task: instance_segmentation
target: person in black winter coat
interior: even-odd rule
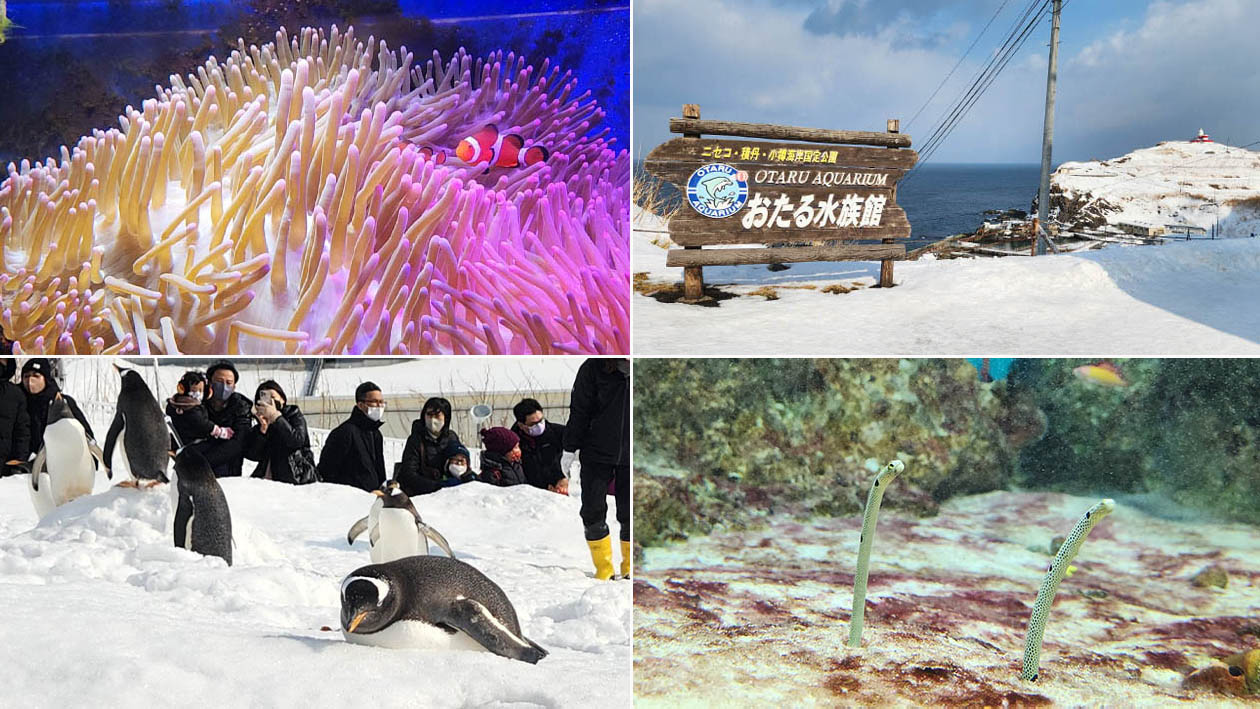
[[[528,481],[532,486],[568,495],[568,480],[560,468],[560,460],[562,456],[565,426],[545,420],[542,406],[536,399],[526,398],[514,406],[513,411],[516,421],[510,430],[519,436],[522,455],[521,463]]]
[[[435,492],[443,487],[442,480],[446,475],[443,467],[445,462],[444,452],[449,445],[460,442],[457,434],[450,429],[452,408],[449,401],[440,397],[431,397],[424,403],[421,418],[413,421],[411,432],[406,441],[396,477],[404,493],[411,497]]]
[[[172,451],[209,439],[214,427],[202,402],[206,391],[206,378],[202,372],[191,370],[185,372],[177,384],[177,393],[168,399],[165,411],[170,420],[175,435],[172,439]]]
[[[25,394],[22,389],[11,381],[16,371],[16,361],[11,357],[0,357],[0,461],[4,462],[0,470],[0,477],[29,471],[30,443],[30,423]],[[4,332],[0,330],[0,338]]]
[[[316,481],[316,471],[305,420],[297,405],[288,405],[285,393],[277,382],[269,380],[259,385],[255,395],[254,415],[259,423],[246,433],[244,440],[244,454],[247,459],[259,461],[252,476],[295,484],[308,484]]]
[[[568,476],[576,451],[580,451],[582,499],[580,514],[596,568],[596,578],[607,579],[613,576],[610,532],[606,522],[608,491],[611,483],[615,497],[621,544],[623,577],[630,574],[630,468],[629,359],[590,358],[580,366],[571,395],[570,413],[565,432],[561,468]]]
[[[329,433],[321,450],[318,468],[319,479],[328,482],[354,486],[369,492],[375,490],[385,483],[386,477],[383,450],[383,437],[379,430],[383,422],[385,399],[379,387],[371,382],[365,382],[356,389],[356,404],[348,420],[340,424]]]
[[[213,426],[209,437],[193,446],[207,459],[217,477],[232,476],[241,476],[243,461],[243,441],[245,435],[251,427],[252,415],[252,404],[248,398],[236,392],[235,387],[239,380],[238,372],[231,362],[224,360],[211,364],[206,373],[210,394],[204,404],[208,418]]]
[[[521,464],[521,450],[519,446],[519,437],[507,428],[495,427],[480,432],[484,447],[480,459],[480,481],[498,486],[509,486],[529,483]]]
[[[38,453],[43,447],[43,438],[51,403],[60,392],[61,397],[68,405],[72,414],[83,427],[88,439],[94,440],[94,433],[86,418],[73,398],[61,392],[57,383],[53,377],[50,360],[44,358],[30,358],[23,364],[21,372],[22,386],[25,392],[28,416],[30,421],[30,453]]]

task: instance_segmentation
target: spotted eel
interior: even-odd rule
[[[870,555],[875,534],[876,520],[885,489],[892,480],[904,470],[904,464],[899,460],[893,460],[884,467],[876,477],[869,492],[863,520],[853,598],[853,607],[848,645],[855,648],[861,646],[861,639]]]
[[[1088,534],[1100,520],[1114,510],[1116,504],[1110,498],[1102,500],[1085,512],[1061,547],[1048,569],[1039,591],[1028,625],[1021,677],[1028,681],[1036,681],[1038,677],[1039,658],[1047,619],[1058,587],[1069,565],[1078,552]]]

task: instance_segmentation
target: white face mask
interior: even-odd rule
[[[191,391],[188,395],[197,401],[201,401],[203,395],[201,391]]]
[[[382,405],[381,407],[366,407],[366,414],[371,421],[375,422],[382,422],[385,409]]]
[[[435,435],[439,434],[443,427],[444,423],[444,417],[434,417],[430,416],[425,418],[425,423],[428,430],[431,434]]]
[[[535,437],[542,435],[545,429],[545,420],[540,420],[535,424],[525,427],[525,430],[528,435]]]
[[[455,464],[453,463],[448,466],[448,470],[451,475],[458,477],[464,474],[467,469],[466,465]]]

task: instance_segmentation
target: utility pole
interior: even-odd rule
[[[1042,159],[1038,203],[1038,216],[1040,225],[1048,236],[1049,191],[1054,125],[1054,111],[1057,77],[1058,48],[1062,0],[1053,0],[1053,10],[1044,125]],[[1039,234],[1034,234],[1037,255],[1046,254],[1046,246]]]

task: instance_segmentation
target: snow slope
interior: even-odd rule
[[[1109,160],[1063,163],[1052,176],[1051,204],[1065,207],[1060,222],[1096,221],[1101,216],[1109,225],[1138,222],[1159,225],[1190,225],[1209,230],[1218,220],[1224,236],[1248,236],[1260,230],[1260,153],[1216,143],[1169,141]]]
[[[101,475],[94,495],[67,503],[37,526],[24,475],[0,480],[0,605],[8,610],[0,627],[0,666],[5,667],[4,706],[255,706],[384,707],[629,706],[631,702],[631,589],[628,583],[593,581],[576,500],[526,486],[504,488],[471,483],[416,500],[424,520],[446,535],[458,556],[500,584],[514,604],[525,635],[552,652],[536,666],[481,652],[383,649],[347,644],[339,631],[339,584],[345,575],[370,561],[365,537],[350,549],[344,537],[352,523],[367,512],[372,496],[356,489],[324,483],[298,487],[247,478],[221,480],[233,514],[235,566],[173,547],[165,485],[148,492],[110,487]]]
[[[705,283],[739,296],[712,307],[660,302],[635,287],[633,348],[638,355],[721,354],[731,356],[775,355],[784,353],[841,356],[884,355],[981,356],[1020,355],[1095,356],[1205,354],[1235,356],[1260,354],[1260,243],[1260,239],[1247,238],[1108,249],[1087,253],[1024,258],[897,262],[893,290],[868,288],[878,280],[878,262],[804,263],[774,274],[764,265],[704,268]],[[682,269],[665,267],[667,240],[658,219],[638,214],[632,245],[635,277],[662,286],[682,281]],[[857,284],[868,286],[842,295],[821,292],[826,286]],[[766,286],[776,289],[777,301],[749,294]]]

